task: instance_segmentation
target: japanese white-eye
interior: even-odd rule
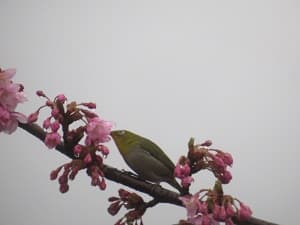
[[[174,169],[175,167],[173,163],[158,145],[157,145],[150,140],[127,130],[117,130],[110,133],[123,158],[131,169],[138,174],[139,178],[156,183],[166,182],[181,192],[182,192],[182,187],[176,182],[174,175]]]

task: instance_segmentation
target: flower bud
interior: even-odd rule
[[[60,94],[56,96],[56,100],[63,104],[67,99],[64,94]]]
[[[42,90],[38,90],[37,92],[36,90],[36,95],[40,97],[46,97],[43,91]]]
[[[28,116],[28,120],[27,118],[28,123],[32,123],[37,121],[39,115],[39,111],[35,111],[37,112],[32,113]]]

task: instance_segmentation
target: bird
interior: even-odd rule
[[[146,138],[127,130],[113,130],[110,134],[112,138],[123,158],[129,167],[137,174],[140,179],[149,181],[155,183],[165,182],[177,189],[180,193],[184,193],[183,189],[176,180],[174,176],[174,172],[175,166],[169,158],[159,146],[150,140]]]

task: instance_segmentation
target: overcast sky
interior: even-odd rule
[[[69,100],[84,101],[93,101],[97,103],[97,112],[104,118],[115,122],[115,129],[128,129],[150,138],[162,147],[174,162],[187,150],[187,140],[193,135],[198,143],[208,139],[213,140],[214,146],[231,152],[235,161],[232,168],[233,180],[225,189],[226,193],[236,196],[251,206],[254,216],[282,224],[299,225],[299,184],[300,86],[300,2],[296,0],[214,1],[73,1],[69,0],[43,1],[0,0],[0,67],[5,68],[17,68],[15,81],[23,83],[29,101],[17,108],[28,115],[44,102],[35,96],[35,91],[41,89],[52,97],[59,93],[65,93]],[[83,172],[71,183],[69,192],[61,195],[56,181],[49,181],[49,172],[69,160],[53,150],[49,150],[39,141],[22,130],[17,130],[12,136],[0,134],[1,147],[0,170],[0,224],[8,225],[114,224],[125,212],[113,217],[107,213],[108,197],[116,194],[121,185],[109,182],[105,193],[89,185],[90,181]],[[185,209],[169,205],[160,205],[148,210],[144,218],[145,225],[173,224],[186,215]],[[105,162],[121,169],[128,169],[114,145],[109,143],[111,153]],[[213,184],[213,176],[201,172],[192,188],[193,192]]]

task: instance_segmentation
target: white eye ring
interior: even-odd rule
[[[117,133],[119,133],[119,135],[124,135],[125,134],[125,130],[121,130]]]

